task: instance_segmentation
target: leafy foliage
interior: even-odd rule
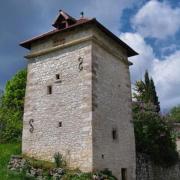
[[[178,154],[176,148],[176,140],[175,133],[171,127],[168,123],[167,118],[163,117],[159,114],[160,110],[160,105],[156,91],[153,79],[148,77],[150,76],[146,70],[144,77],[144,81],[137,81],[135,85],[135,90],[134,97],[136,101],[133,104],[133,115],[135,132],[136,146],[136,151],[139,153],[143,153],[149,155],[152,161],[157,164],[164,166],[164,165],[169,166],[175,164],[178,159]]]
[[[63,158],[62,153],[61,155],[58,151],[58,153],[55,153],[54,156],[55,163],[57,168],[65,166],[65,162]]]
[[[152,104],[140,103],[142,104],[136,103],[133,106],[133,115],[135,132],[136,144],[136,151],[139,153],[144,153],[150,156],[151,160],[152,160],[157,164],[164,166],[164,165],[169,166],[175,164],[178,159],[178,154],[176,150],[175,136],[173,131],[171,127],[167,123],[165,118],[160,116],[158,113],[153,111],[154,106]]]
[[[22,112],[9,109],[1,109],[0,111],[1,127],[2,131],[0,133],[0,138],[1,138],[0,142],[17,142],[21,140],[22,122]]]
[[[6,85],[2,104],[4,108],[8,108],[16,110],[23,111],[24,105],[24,98],[25,94],[26,82],[27,71],[26,70],[22,70],[18,72],[12,79],[8,81]]]
[[[177,122],[179,122],[180,124],[180,105],[176,107],[173,107],[170,112],[169,117],[172,121]]]
[[[2,104],[2,100],[3,94],[3,90],[0,89],[0,107]]]
[[[155,111],[158,112],[160,111],[160,104],[158,100],[158,96],[157,95],[156,90],[153,79],[151,78],[150,80],[149,76],[148,71],[146,71],[144,77],[144,81],[140,80],[142,81],[137,81],[135,85],[135,89],[134,89],[135,91],[133,95],[136,100],[136,101],[141,102],[148,103],[152,103],[155,107]]]
[[[7,82],[4,93],[2,97],[2,102],[0,108],[0,142],[17,142],[21,140],[22,126],[23,109],[24,105],[24,99],[25,93],[26,81],[27,71],[25,70],[21,70],[10,80]]]

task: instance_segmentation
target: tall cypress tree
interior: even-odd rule
[[[153,79],[151,78],[150,80],[149,75],[147,69],[144,76],[144,81],[140,80],[142,81],[137,81],[135,85],[135,91],[138,93],[134,93],[134,97],[137,101],[141,101],[145,103],[153,103],[151,104],[155,105],[155,111],[158,112],[160,111],[160,104],[158,100],[158,96],[157,95],[156,90]]]
[[[149,76],[147,69],[144,76],[144,83],[145,91],[144,89],[145,96],[144,94],[145,98],[144,100],[146,104],[147,103],[150,101],[151,93],[151,86]]]
[[[160,105],[156,91],[156,90],[153,79],[151,77],[150,83],[150,87],[151,97],[151,101],[156,107],[156,112],[159,112],[160,110]]]
[[[147,70],[145,71],[144,80],[147,87],[148,87],[150,83],[149,75]]]

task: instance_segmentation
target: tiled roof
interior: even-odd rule
[[[31,48],[31,44],[38,41],[39,40],[49,37],[57,33],[63,32],[78,27],[90,24],[92,24],[103,31],[106,34],[113,39],[128,51],[127,52],[128,57],[133,56],[139,54],[136,52],[130,47],[125,43],[122,41],[115,35],[111,32],[95,19],[96,18],[90,19],[82,18],[78,20],[76,20],[70,16],[66,13],[62,11],[60,11],[60,13],[53,25],[54,27],[55,25],[56,29],[41,35],[33,38],[29,40],[25,41],[19,44],[23,47],[29,49]],[[67,24],[64,25],[64,27],[61,26],[65,21]],[[63,20],[64,17],[64,21]],[[67,22],[66,21],[67,19]],[[61,28],[58,28],[59,27]]]

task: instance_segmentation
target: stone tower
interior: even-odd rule
[[[45,160],[53,160],[54,154],[58,152],[62,154],[66,160],[69,167],[79,169],[86,172],[100,170],[107,168],[119,179],[128,180],[135,180],[135,144],[132,120],[131,107],[131,89],[129,69],[130,63],[127,58],[138,54],[113,34],[95,19],[87,19],[83,17],[77,20],[61,10],[53,25],[55,29],[49,32],[22,43],[20,45],[31,51],[25,56],[28,60],[28,71],[23,126],[23,132],[22,149],[23,153],[29,156]]]

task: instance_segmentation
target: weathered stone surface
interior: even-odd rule
[[[105,168],[109,168],[121,180],[121,168],[127,168],[128,179],[135,180],[135,150],[133,128],[133,124],[129,122],[132,120],[131,109],[131,102],[129,101],[131,94],[128,63],[125,50],[113,40],[96,28],[90,27],[75,30],[75,31],[55,35],[65,38],[64,48],[62,47],[56,51],[51,52],[37,56],[28,60],[28,73],[24,112],[23,135],[23,142],[22,149],[24,154],[40,159],[53,161],[53,157],[55,153],[59,152],[64,156],[68,166],[72,168],[78,168],[83,171],[103,170]],[[53,37],[43,41],[35,43],[32,47],[30,54],[47,50],[53,47]],[[117,130],[118,138],[114,141],[112,137],[112,131],[113,127]],[[87,36],[92,37],[85,41],[75,44],[74,42]],[[83,58],[83,68],[81,71],[78,59]],[[56,74],[60,74],[61,80],[58,84],[55,78]],[[52,86],[52,94],[47,94],[47,86]],[[31,124],[34,129],[31,134],[29,120],[31,119],[35,121]],[[74,41],[71,46],[66,46],[66,42],[70,44]],[[62,122],[62,127],[59,127],[59,122]]]
[[[30,79],[28,75],[28,80],[26,93],[29,99],[26,99],[25,106],[23,137],[23,153],[33,157],[53,161],[53,156],[56,152],[60,152],[65,158],[71,168],[78,167],[86,171],[92,171],[92,165],[91,161],[92,151],[92,142],[91,114],[91,98],[86,98],[91,96],[91,80],[85,80],[86,75],[90,73],[89,70],[84,70],[80,73],[78,67],[79,63],[78,60],[79,56],[83,57],[84,64],[89,64],[91,67],[91,54],[83,54],[87,49],[91,49],[90,43],[78,45],[73,48],[64,50],[64,52],[56,52],[56,54],[52,54],[38,58],[37,63],[29,63],[27,72],[35,74]],[[30,133],[29,128],[30,130],[29,121],[30,119],[34,119],[34,132]],[[55,83],[55,76],[58,72],[61,76],[62,83]],[[47,96],[47,86],[52,84],[52,94]],[[62,127],[58,127],[59,122],[62,122]],[[87,132],[83,130],[87,128]],[[86,163],[86,166],[82,165]]]
[[[103,168],[107,168],[112,171],[115,176],[121,179],[121,168],[127,168],[127,173],[128,179],[135,179],[135,146],[133,129],[133,125],[130,121],[132,120],[131,109],[131,103],[129,100],[131,97],[131,92],[129,72],[129,67],[125,63],[121,61],[115,56],[111,54],[107,51],[101,47],[94,43],[93,48],[92,65],[93,69],[96,69],[96,81],[92,81],[93,103],[92,125],[93,133],[93,166],[95,170],[99,170]],[[114,128],[117,132],[117,139],[113,140],[112,133]],[[121,88],[117,87],[120,83]]]
[[[179,180],[180,178],[180,161],[175,165],[168,168],[158,166],[152,163],[148,157],[144,155],[139,154],[137,157],[136,162],[137,167],[136,172],[136,179],[139,180]]]

